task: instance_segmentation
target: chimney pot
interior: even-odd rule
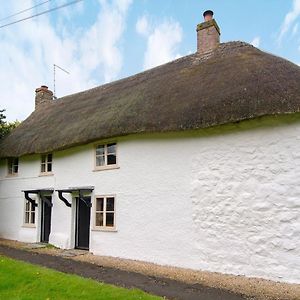
[[[213,17],[214,14],[212,10],[206,10],[203,14],[204,19],[205,23],[207,21],[209,21],[213,19]]]
[[[220,42],[220,29],[217,23],[213,17],[214,13],[210,10],[208,10],[203,13],[204,18],[204,22],[197,25],[197,52],[200,54],[204,54],[211,51],[215,49],[219,46]]]
[[[35,94],[36,92],[35,99],[35,109],[36,109],[42,105],[46,103],[50,103],[53,99],[53,92],[47,88],[49,87],[45,85],[41,85],[41,87],[37,88],[36,87]]]

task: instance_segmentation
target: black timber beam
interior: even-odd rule
[[[37,189],[35,190],[25,190],[21,191],[24,192],[25,199],[29,201],[33,206],[37,207],[38,205],[35,200],[34,200],[28,195],[30,194],[34,194],[39,195],[40,199],[46,203],[48,205],[46,206],[52,207],[53,205],[51,201],[45,196],[53,193],[54,189]]]
[[[72,206],[71,203],[70,204],[66,198],[64,198],[63,193],[70,193],[72,192],[61,190],[56,190],[58,193],[59,199],[63,201],[67,207],[71,207]]]
[[[35,200],[34,201],[31,197],[30,199],[29,192],[28,191],[24,191],[24,195],[26,200],[27,200],[35,207],[39,206],[38,205]]]
[[[40,191],[39,195],[42,201],[44,201],[47,205],[48,207],[52,207],[53,205],[53,203],[45,196],[47,195],[45,195],[41,192]],[[52,192],[53,194],[53,191]]]
[[[90,187],[92,186],[88,187],[77,187],[65,189],[56,190],[58,193],[59,199],[63,201],[64,202],[66,206],[70,207],[72,206],[70,202],[63,196],[63,193],[67,193],[71,194],[77,192],[79,200],[83,201],[87,207],[91,207],[92,205],[88,200],[87,202],[85,198],[84,200],[84,193],[91,193],[94,189],[94,187]]]
[[[90,201],[86,201],[86,200],[83,195],[83,193],[80,189],[78,192],[79,195],[78,196],[79,200],[84,202],[87,207],[92,207],[92,205]]]

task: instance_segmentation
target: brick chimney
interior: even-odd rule
[[[203,54],[213,50],[217,48],[220,43],[220,29],[217,23],[213,17],[213,11],[209,10],[208,10],[203,13],[204,18],[204,22],[197,25],[197,51],[199,54]]]
[[[35,96],[35,109],[36,109],[42,105],[42,104],[47,103],[48,103],[53,100],[53,92],[49,90],[48,91],[48,87],[44,85],[43,85],[35,90],[36,95]]]

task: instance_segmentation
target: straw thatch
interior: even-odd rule
[[[263,52],[245,43],[237,42],[221,44],[217,50],[204,56],[200,56],[196,53],[179,59],[164,65],[128,78],[59,99],[34,111],[29,117],[0,144],[0,157],[19,156],[27,154],[50,152],[106,138],[144,132],[157,132],[178,131],[202,128],[244,120],[266,115],[300,112],[300,67],[285,60]]]

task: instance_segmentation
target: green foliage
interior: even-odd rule
[[[49,243],[47,243],[45,248],[48,249],[59,249],[57,247]]]
[[[6,120],[6,116],[4,114],[5,110],[4,109],[0,110],[0,140],[9,133],[21,123],[17,120],[13,122],[7,122]]]
[[[0,256],[0,299],[23,300],[49,299],[70,300],[84,299],[87,300],[130,300],[159,300],[161,298],[147,294],[139,290],[129,290],[105,284],[89,279],[85,279],[75,275],[71,275],[36,266],[26,263]]]

